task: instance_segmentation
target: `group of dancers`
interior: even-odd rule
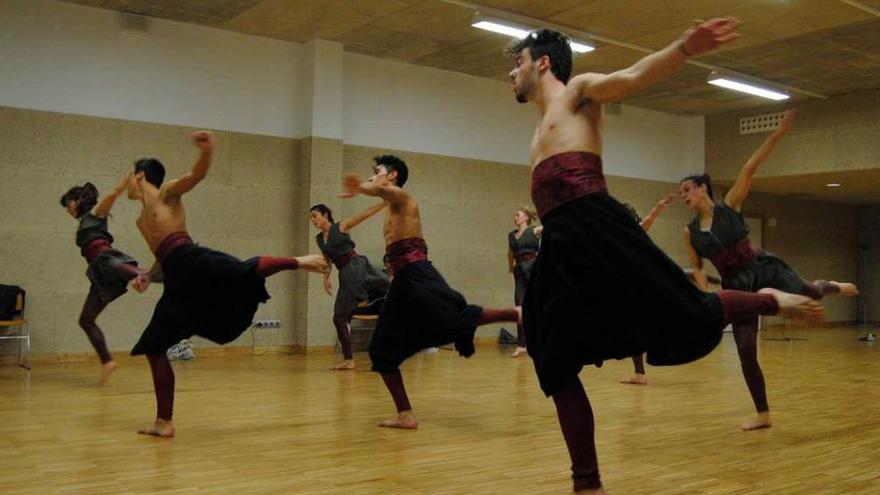
[[[464,358],[473,355],[476,327],[495,322],[516,322],[518,329],[517,357],[529,352],[544,394],[552,397],[571,460],[575,492],[603,493],[594,440],[594,423],[590,402],[578,375],[584,365],[602,366],[603,360],[633,358],[637,369],[632,383],[647,383],[641,356],[651,365],[679,365],[701,358],[718,346],[723,328],[732,323],[744,376],[759,415],[743,429],[769,427],[770,417],[755,345],[758,315],[778,315],[814,325],[824,319],[824,310],[817,301],[827,294],[855,295],[853,284],[820,281],[808,284],[780,259],[751,247],[741,209],[756,170],[793,124],[794,112],[789,112],[782,125],[747,162],[724,200],[716,203],[708,175],[684,178],[677,194],[697,215],[684,231],[693,265],[688,275],[651,241],[646,231],[674,196],[663,198],[644,221],[608,193],[602,170],[602,104],[619,100],[670,75],[689,59],[736,39],[737,19],[720,18],[698,23],[672,44],[623,70],[608,75],[587,73],[571,77],[572,57],[568,37],[548,29],[537,30],[509,47],[515,65],[509,76],[518,102],[535,102],[540,116],[530,148],[531,192],[537,215],[525,207],[514,212],[515,230],[508,235],[509,267],[515,279],[515,306],[496,310],[471,304],[449,285],[428,259],[418,202],[404,187],[410,177],[406,162],[393,155],[376,156],[370,180],[346,173],[341,197],[374,196],[380,202],[353,217],[335,223],[330,209],[321,203],[310,208],[310,222],[320,231],[315,239],[322,254],[293,257],[260,256],[244,261],[193,243],[187,232],[182,197],[204,179],[210,168],[214,142],[211,132],[199,131],[192,137],[201,154],[190,174],[165,182],[163,164],[154,158],[138,160],[128,176],[100,200],[92,184],[70,189],[60,202],[79,223],[76,241],[88,263],[91,287],[79,321],[102,360],[102,382],[117,368],[95,319],[130,284],[140,292],[156,281],[165,285],[152,317],[131,354],[146,354],[152,372],[157,403],[156,419],[139,432],[164,437],[173,437],[174,374],[164,351],[180,340],[196,334],[223,345],[235,339],[249,326],[259,303],[269,299],[264,279],[282,270],[305,270],[323,275],[326,293],[331,294],[330,264],[337,268],[339,284],[332,318],[345,358],[333,369],[354,369],[348,326],[358,304],[385,296],[369,349],[372,370],[380,373],[398,412],[378,426],[408,429],[419,427],[398,368],[419,350],[452,343]],[[113,249],[106,218],[114,202],[123,192],[143,206],[136,224],[157,260],[149,270],[142,269],[132,257]],[[356,252],[349,232],[368,218],[384,210],[385,274]],[[701,259],[709,258],[721,274],[721,291],[709,293]]]

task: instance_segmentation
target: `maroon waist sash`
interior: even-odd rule
[[[341,270],[344,267],[353,259],[360,255],[353,249],[348,252],[336,258],[333,262],[337,269]]]
[[[158,262],[163,262],[166,257],[178,247],[183,245],[192,244],[192,240],[186,231],[179,231],[170,234],[162,241],[156,250],[155,255]]]
[[[112,248],[110,241],[108,239],[100,238],[88,243],[81,248],[81,255],[90,263],[102,253]]]
[[[709,258],[722,276],[729,276],[733,275],[753,262],[756,258],[757,254],[748,238],[744,238],[731,248],[726,249]]]
[[[533,252],[526,252],[528,253],[523,253],[516,256],[515,255],[515,259],[518,264],[534,260],[537,256],[537,254]]]
[[[405,266],[414,262],[427,260],[427,245],[423,238],[408,238],[396,241],[386,246],[386,253],[385,260],[393,274]]]
[[[590,152],[564,152],[549,157],[541,161],[532,172],[531,196],[539,217],[543,218],[546,214],[561,205],[589,194],[598,193],[607,193],[607,188],[602,170],[602,161],[600,156]]]

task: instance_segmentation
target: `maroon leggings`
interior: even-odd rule
[[[765,382],[758,358],[757,348],[758,320],[758,315],[749,315],[732,322],[734,339],[736,344],[742,371],[747,387],[756,409],[760,413],[769,411]],[[839,286],[822,280],[811,283],[804,283],[801,294],[816,300],[820,300],[826,295],[839,293]]]
[[[298,262],[295,258],[289,257],[282,257],[260,256],[257,263],[256,272],[265,278],[269,277],[280,271],[287,270],[296,270],[299,266]]]
[[[160,354],[148,354],[147,356],[151,369],[153,381],[157,404],[157,418],[168,421],[172,420],[175,385],[175,376],[171,365],[165,353]]]
[[[579,379],[575,376],[552,395],[557,411],[558,418],[569,452],[572,463],[572,475],[574,483],[574,490],[595,489],[601,486],[595,446],[593,413],[586,393]],[[778,305],[773,295],[723,290],[718,293],[723,309],[722,328],[734,321],[739,321],[759,315],[775,315],[778,311]]]
[[[166,354],[148,354],[147,358],[150,364],[157,403],[157,418],[171,421],[173,413],[175,378],[174,373]],[[294,270],[299,267],[296,258],[260,256],[258,260],[256,272],[263,277],[268,277],[282,270]]]
[[[398,369],[393,372],[385,372],[381,373],[383,380],[391,395],[397,409],[398,413],[412,409],[403,383],[402,377]],[[479,325],[501,322],[514,322],[518,320],[518,314],[516,310],[511,308],[505,309],[499,309],[483,308],[479,322]]]

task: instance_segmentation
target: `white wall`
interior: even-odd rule
[[[536,106],[518,104],[508,83],[349,53],[344,58],[344,101],[343,140],[349,144],[397,149],[509,163],[528,164],[528,148],[538,115]],[[605,169],[608,174],[658,180],[674,181],[704,168],[704,119],[700,117],[685,117],[624,106],[620,115],[607,114],[604,149]]]
[[[308,82],[327,71],[309,65],[322,62],[307,46],[152,18],[147,36],[120,32],[117,13],[48,0],[0,0],[0,58],[4,68],[0,77],[0,106],[208,128],[283,137],[307,136],[315,122],[324,122],[315,112],[340,112],[339,105],[309,104]],[[341,94],[342,136],[345,143],[509,163],[527,164],[529,142],[538,116],[535,106],[515,103],[509,83],[347,53],[342,58]],[[704,126],[702,117],[688,118],[624,106],[621,115],[606,115],[605,171],[613,175],[671,181],[704,169]]]
[[[3,66],[0,82],[0,106],[4,106],[168,124],[174,124],[285,137],[304,136],[304,117],[299,69],[303,55],[302,45],[152,18],[147,36],[121,32],[116,12],[45,0],[0,0],[0,60]]]

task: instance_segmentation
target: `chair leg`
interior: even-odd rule
[[[27,357],[27,365],[23,364],[21,349],[21,339],[19,345],[19,366],[31,371],[32,365],[32,359],[30,343],[30,339],[29,322],[24,325],[25,334],[24,339]]]

